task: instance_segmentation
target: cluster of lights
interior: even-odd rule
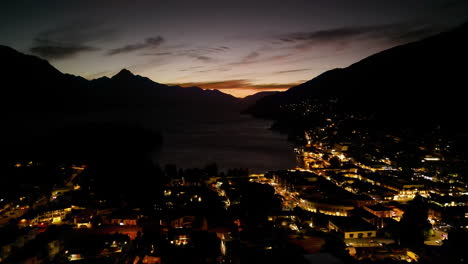
[[[171,240],[170,243],[177,246],[184,246],[188,244],[189,242],[189,237],[188,239],[187,235],[181,235],[175,240]]]

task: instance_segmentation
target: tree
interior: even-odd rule
[[[321,248],[320,251],[324,253],[328,253],[338,258],[346,263],[352,263],[353,261],[352,257],[350,256],[348,251],[346,249],[346,245],[342,239],[336,236],[332,235],[327,235],[329,236],[325,237],[325,242]]]
[[[205,170],[209,177],[210,176],[218,176],[218,165],[215,163],[210,163],[205,166]]]
[[[339,158],[335,157],[331,157],[333,158],[330,158],[329,163],[330,163],[330,167],[335,168],[337,168],[341,166],[341,162]]]
[[[428,209],[423,197],[417,195],[412,201],[408,203],[407,209],[402,218],[400,222],[400,232],[399,236],[401,245],[408,247],[420,247],[424,245],[425,235],[432,227],[428,220]]]
[[[178,178],[177,177],[178,175],[177,170],[177,166],[174,164],[166,164],[165,167],[165,172],[166,176],[172,179]]]

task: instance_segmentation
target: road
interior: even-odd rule
[[[27,209],[13,208],[10,210],[8,210],[4,212],[0,215],[0,227],[2,227],[6,225],[12,219],[19,218],[27,212]]]
[[[429,237],[429,240],[428,240],[424,242],[426,245],[435,246],[440,246],[443,244],[443,240],[447,238],[447,233],[440,230],[438,230],[434,229],[434,236]]]

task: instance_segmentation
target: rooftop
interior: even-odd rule
[[[372,205],[367,205],[366,207],[373,211],[391,211],[392,209],[383,205],[379,203],[380,204]]]
[[[335,225],[341,230],[344,232],[364,231],[368,231],[375,230],[375,228],[370,224],[358,217],[331,217],[329,221]]]

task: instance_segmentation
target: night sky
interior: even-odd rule
[[[123,68],[150,78],[156,82],[216,89],[241,97],[263,90],[282,90],[310,79],[325,71],[338,67],[345,67],[369,55],[393,46],[422,38],[468,21],[468,0],[363,0],[359,1],[309,0],[234,0],[230,1],[216,0],[166,0],[143,1],[133,0],[69,1],[5,0],[0,5],[0,44],[10,46],[22,52],[39,56],[49,60],[58,70],[91,79],[103,76],[111,76]]]

